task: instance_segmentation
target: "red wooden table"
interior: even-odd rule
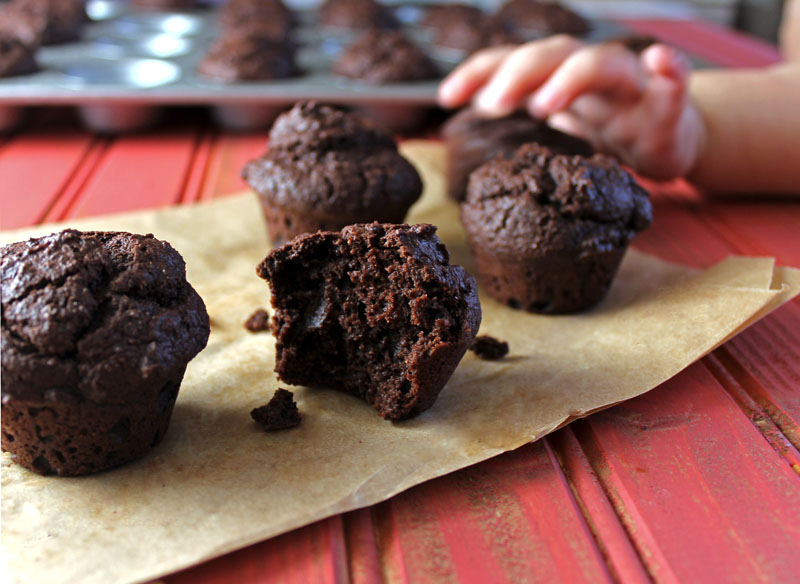
[[[374,507],[339,515],[165,578],[167,584],[287,582],[510,582],[548,581],[703,582],[738,581],[798,582],[800,574],[800,300],[794,300],[648,394],[574,423],[536,443],[416,487]],[[159,131],[139,136],[103,137],[86,133],[63,111],[40,112],[23,132],[0,138],[0,222],[3,229],[96,214],[206,200],[244,188],[237,175],[244,162],[264,150],[265,134],[235,135],[218,132],[199,112],[176,111]],[[731,254],[775,256],[780,264],[800,266],[800,202],[742,199],[734,201],[707,200],[681,183],[654,188],[655,224],[637,240],[635,247],[666,259],[697,267],[709,266]],[[721,66],[764,66],[779,59],[774,48],[715,27],[692,22],[635,21],[627,24],[638,32],[652,34]]]

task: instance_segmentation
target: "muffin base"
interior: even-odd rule
[[[351,217],[334,216],[330,215],[326,216],[286,209],[265,203],[262,198],[261,204],[268,234],[274,247],[280,246],[298,235],[320,231],[339,231],[347,225],[376,221],[387,223],[403,223],[405,216],[405,211],[394,215],[390,214],[383,215],[379,213],[368,219],[362,219]]]
[[[103,405],[85,401],[70,400],[69,396],[59,401],[39,401],[8,399],[2,406],[2,450],[10,452],[15,463],[42,475],[76,476],[90,474],[113,468],[139,458],[161,442],[167,430],[184,372],[183,370],[154,393],[154,398],[142,405]]]
[[[604,298],[627,249],[627,246],[609,251],[586,254],[579,256],[565,252],[518,260],[498,255],[479,249],[473,249],[478,271],[478,280],[489,295],[507,306],[535,313],[558,314],[579,312],[591,308]]]

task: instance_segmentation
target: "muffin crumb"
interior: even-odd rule
[[[509,351],[509,346],[507,342],[499,340],[489,335],[482,335],[477,337],[470,347],[470,350],[474,352],[479,358],[486,360],[499,360],[505,357]]]
[[[268,403],[252,410],[251,417],[267,431],[273,431],[292,428],[300,424],[302,417],[294,400],[292,392],[283,388],[278,388]]]
[[[270,316],[267,310],[259,308],[253,312],[244,325],[247,330],[253,333],[268,331],[271,331]]]

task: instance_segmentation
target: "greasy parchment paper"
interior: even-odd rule
[[[266,434],[250,420],[249,409],[264,403],[279,385],[273,372],[274,344],[270,334],[248,334],[241,325],[255,308],[268,305],[268,288],[253,271],[268,249],[255,197],[246,194],[199,206],[73,221],[75,227],[150,232],[171,242],[186,258],[189,278],[204,298],[213,322],[209,346],[189,365],[165,442],[141,461],[96,476],[68,479],[41,477],[15,466],[5,452],[2,461],[2,542],[5,582],[104,583],[145,581],[337,513],[379,502],[417,484],[535,440],[578,417],[649,391],[800,291],[800,270],[775,267],[772,258],[731,258],[701,273],[670,264],[630,251],[607,299],[593,311],[575,316],[536,316],[508,309],[483,296],[482,332],[509,341],[511,356],[499,362],[485,362],[468,352],[432,409],[402,424],[384,421],[369,407],[354,397],[330,391],[293,388],[304,419],[297,429]],[[414,141],[403,148],[424,174],[426,193],[408,220],[437,224],[455,262],[472,268],[454,205],[444,200],[441,146]],[[2,235],[2,243],[57,229],[47,227]]]

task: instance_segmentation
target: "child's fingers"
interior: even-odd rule
[[[581,138],[593,144],[595,148],[598,148],[598,143],[596,137],[596,126],[587,123],[584,119],[568,110],[566,111],[558,112],[549,117],[547,121],[548,125],[556,129],[576,137]]]
[[[670,78],[674,80],[683,82],[688,76],[691,70],[691,64],[687,56],[682,52],[672,47],[659,43],[649,47],[641,54],[640,59],[643,66],[648,73]]]
[[[515,46],[500,46],[482,50],[474,54],[450,73],[440,84],[438,90],[438,102],[443,107],[450,108],[462,105],[470,100],[475,92],[489,79],[507,56],[514,51]]]
[[[515,110],[526,95],[532,92],[542,84],[562,62],[583,45],[577,39],[564,35],[557,35],[545,39],[524,44],[517,48],[504,59],[474,102],[477,109],[488,116],[503,116]]]
[[[633,99],[641,95],[645,84],[645,74],[635,54],[618,44],[605,44],[585,47],[571,55],[552,75],[536,93],[529,104],[533,114],[539,117],[544,117],[567,108],[579,96],[589,93],[601,93]]]

